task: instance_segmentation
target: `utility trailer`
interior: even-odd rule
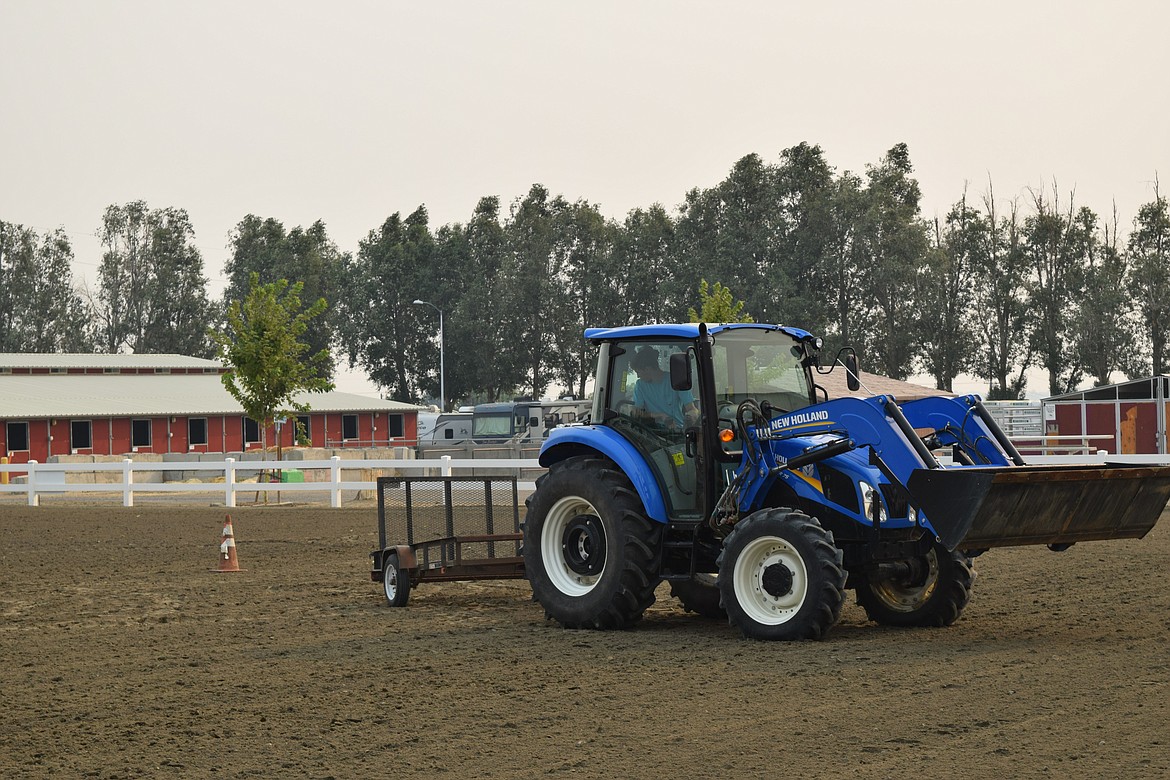
[[[524,577],[517,483],[514,477],[413,477],[381,477],[377,479],[379,547],[370,553],[372,561],[371,580],[382,583],[387,602],[392,606],[406,606],[412,588],[423,582],[463,581],[489,579],[518,579]]]

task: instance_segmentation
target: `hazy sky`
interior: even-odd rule
[[[0,0],[0,219],[44,230],[63,226],[74,242],[77,276],[92,279],[101,255],[95,233],[106,205],[140,199],[189,211],[214,292],[221,290],[228,232],[248,212],[281,220],[287,228],[323,219],[338,246],[350,251],[389,215],[427,205],[433,227],[467,219],[480,196],[522,197],[535,181],[572,200],[584,197],[612,218],[657,202],[673,209],[691,186],[714,186],[745,153],[776,162],[781,150],[804,141],[821,145],[834,168],[859,172],[899,141],[908,143],[928,215],[942,214],[965,190],[981,198],[990,176],[1001,203],[1051,184],[1104,215],[1116,204],[1124,227],[1152,196],[1155,174],[1170,191],[1170,4],[1163,2],[633,2],[246,2],[76,2]]]

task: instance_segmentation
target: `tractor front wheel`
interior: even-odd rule
[[[718,586],[730,623],[737,626],[747,638],[785,641],[823,638],[839,618],[843,603],[846,574],[842,565],[842,552],[835,546],[832,534],[821,526],[816,519],[795,510],[780,508],[759,511],[740,521],[726,538],[719,560]]]
[[[904,627],[940,627],[950,625],[956,621],[969,601],[975,575],[969,557],[958,551],[949,551],[937,543],[926,555],[906,561],[891,574],[866,576],[858,585],[857,600],[871,620],[884,625]]]
[[[642,504],[629,479],[611,461],[594,457],[574,457],[556,464],[538,480],[536,492],[527,500],[523,542],[525,566],[534,597],[549,616],[568,628],[617,629],[632,626],[655,600],[654,591],[659,581],[662,527],[645,516]]]

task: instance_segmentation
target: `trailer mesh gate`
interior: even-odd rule
[[[434,579],[469,579],[522,576],[519,502],[516,477],[380,477],[377,481],[379,536],[379,550],[373,554],[376,573],[381,573],[381,553],[404,543],[413,549],[416,560],[415,575],[417,580]]]

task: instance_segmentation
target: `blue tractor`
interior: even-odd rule
[[[523,564],[537,603],[566,628],[621,629],[638,622],[664,579],[689,611],[726,619],[750,638],[769,640],[821,639],[835,626],[850,588],[872,621],[891,626],[945,626],[954,622],[968,603],[975,576],[971,559],[991,547],[1040,543],[1059,551],[1079,541],[1144,537],[1170,499],[1170,466],[1028,466],[976,396],[925,398],[900,404],[891,396],[828,398],[816,377],[837,367],[857,390],[857,360],[849,349],[823,369],[820,339],[798,328],[758,324],[697,324],[649,325],[587,330],[584,337],[600,349],[590,423],[554,429],[541,450],[540,463],[548,469],[529,498],[523,529]]]

